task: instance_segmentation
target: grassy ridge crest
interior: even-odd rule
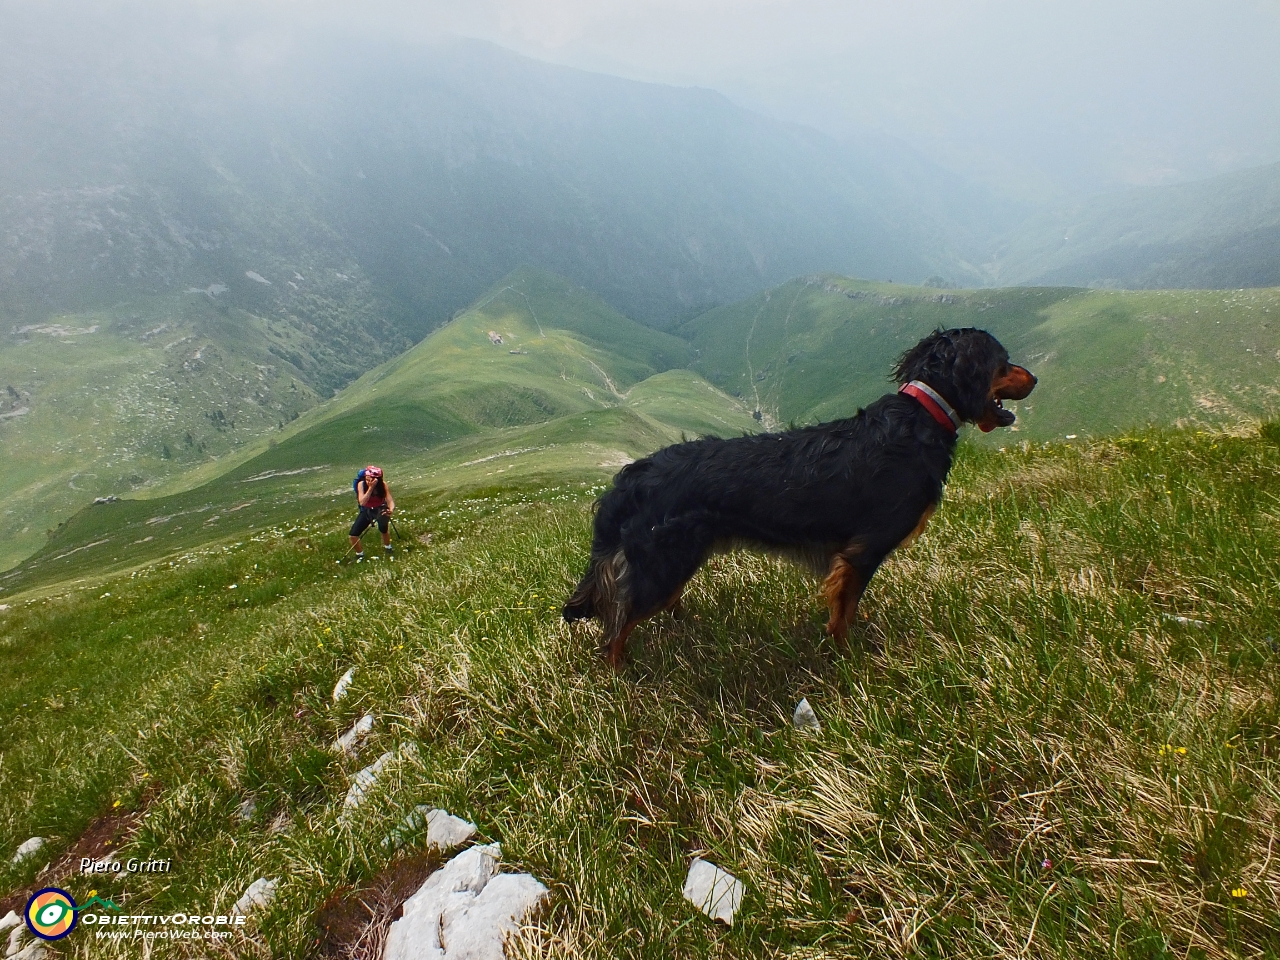
[[[282,876],[281,896],[235,947],[244,956],[312,956],[325,942],[321,904],[372,885],[400,860],[379,841],[413,804],[428,802],[474,820],[512,866],[530,870],[553,888],[553,906],[525,943],[526,955],[553,957],[1019,955],[1273,957],[1280,923],[1280,875],[1270,855],[1280,803],[1277,789],[1280,435],[1274,426],[1258,437],[1155,430],[1085,443],[1019,444],[1001,452],[964,444],[942,508],[921,539],[876,576],[849,652],[825,641],[816,583],[788,564],[743,553],[716,558],[693,582],[684,619],[658,618],[637,631],[634,662],[618,676],[595,660],[592,631],[565,627],[556,609],[580,571],[588,546],[590,482],[511,486],[465,499],[404,499],[408,547],[396,562],[335,568],[347,508],[335,505],[237,542],[190,552],[96,586],[23,602],[0,614],[0,709],[13,719],[0,734],[0,849],[39,833],[62,851],[102,818],[134,816],[118,856],[174,856],[175,875],[109,881],[109,895],[152,911],[230,903],[256,876]],[[743,913],[729,930],[703,921],[678,896],[693,855],[708,857],[748,883]],[[357,769],[406,741],[418,744],[417,758],[395,765],[357,817],[339,820],[341,801]],[[372,742],[354,759],[330,752],[331,740],[366,710],[379,717]],[[789,713],[801,695],[816,706],[824,732],[808,738],[790,729]],[[0,889],[22,892],[39,866],[0,864]],[[358,671],[350,696],[333,706],[332,682],[351,665]]]

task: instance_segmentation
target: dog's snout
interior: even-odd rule
[[[1025,368],[1020,366],[1011,366],[1008,374],[1004,379],[998,394],[1004,399],[1020,400],[1029,395],[1038,382],[1038,378]]]

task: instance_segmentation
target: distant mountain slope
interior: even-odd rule
[[[747,409],[686,368],[694,353],[684,340],[631,321],[587,291],[557,277],[524,268],[503,279],[453,321],[398,358],[367,373],[332,400],[306,412],[271,435],[179,476],[164,488],[135,491],[152,496],[85,507],[58,483],[42,486],[40,450],[34,442],[27,448],[31,476],[4,504],[10,526],[23,521],[24,499],[39,493],[46,517],[67,520],[45,541],[43,524],[16,538],[6,558],[11,565],[45,542],[37,555],[0,577],[0,595],[55,568],[66,573],[122,566],[270,524],[315,508],[318,501],[346,502],[355,470],[369,461],[385,465],[394,490],[434,490],[530,477],[604,479],[629,460],[686,435],[737,434],[756,427]],[[91,447],[78,453],[94,463],[111,462],[109,454]]]
[[[0,331],[0,550],[0,567],[14,562],[44,541],[46,530],[95,498],[144,490],[277,431],[318,401],[324,378],[312,376],[334,347],[278,319],[231,308],[200,292],[152,298],[132,305],[51,317],[47,322],[16,325]]]
[[[1036,216],[1001,241],[999,253],[988,266],[994,282],[1137,288],[1235,288],[1280,286],[1280,163],[1264,167],[1177,186],[1144,188],[1095,198],[1062,210]]]
[[[313,466],[319,459],[355,463],[375,460],[391,451],[425,450],[443,442],[490,429],[518,426],[621,405],[629,388],[653,374],[687,364],[692,355],[685,341],[631,321],[590,293],[560,278],[524,268],[506,277],[456,319],[401,356],[363,376],[334,401],[305,416],[270,449],[228,475]]]
[[[475,41],[397,48],[315,36],[264,51],[207,37],[176,35],[170,48],[147,47],[127,30],[87,49],[63,49],[61,38],[34,40],[16,33],[0,42],[0,316],[26,321],[154,294],[220,283],[228,303],[346,336],[361,325],[337,304],[306,299],[317,277],[367,282],[367,299],[401,336],[417,341],[518,265],[529,264],[570,277],[633,318],[658,326],[817,268],[880,277],[977,276],[956,264],[951,227],[869,152],[855,152],[809,130],[761,118],[708,91],[638,83],[538,63]],[[355,348],[349,358],[363,371],[389,356]]]
[[[976,326],[990,330],[1041,378],[1030,399],[1015,405],[1020,419],[1013,432],[992,434],[998,443],[1022,436],[1042,438],[1072,434],[1100,434],[1147,423],[1225,426],[1280,413],[1280,289],[1233,291],[1093,291],[1063,288],[944,291],[872,283],[830,276],[810,276],[697,318],[677,329],[699,350],[693,369],[760,412],[766,424],[809,422],[847,416],[893,387],[888,378],[895,358],[934,327]]]

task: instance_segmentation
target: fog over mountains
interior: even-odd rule
[[[18,31],[7,41],[0,68],[0,310],[12,321],[39,322],[52,314],[191,289],[351,340],[350,317],[395,350],[421,338],[498,278],[524,263],[570,277],[643,322],[665,326],[802,273],[817,271],[953,285],[1061,283],[1118,286],[1230,286],[1280,283],[1280,168],[1270,167],[1192,185],[1139,189],[1050,213],[1000,197],[883,138],[852,143],[753,114],[712,91],[640,83],[536,62],[488,44],[457,39],[412,45],[303,32],[286,41],[123,31],[101,43],[83,37],[62,50],[46,35]]]
[[[900,167],[806,129],[762,118],[709,91],[643,84],[538,63],[476,41],[446,41],[426,47],[368,46],[315,39],[264,55],[234,47],[114,49],[54,63],[37,47],[4,59],[0,152],[0,311],[21,320],[147,294],[225,286],[229,301],[274,302],[297,314],[302,278],[361,281],[397,330],[415,341],[499,277],[523,263],[553,270],[595,290],[620,309],[648,323],[665,324],[815,268],[890,279],[943,275],[956,282],[981,279],[969,262],[986,230],[1007,209],[915,158],[911,184]]]

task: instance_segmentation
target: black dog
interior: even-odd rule
[[[566,622],[596,617],[604,627],[602,652],[615,667],[621,662],[627,637],[638,622],[678,603],[684,586],[713,551],[743,545],[783,552],[826,573],[824,592],[830,611],[828,633],[843,638],[866,587],[880,564],[897,547],[919,535],[940,500],[962,422],[976,423],[983,431],[1013,424],[1016,416],[1002,407],[1002,399],[1025,399],[1037,382],[1027,369],[1010,364],[1006,349],[987,332],[970,328],[934,332],[901,357],[894,375],[902,389],[883,397],[852,418],[801,429],[725,440],[711,437],[670,446],[623,468],[597,505],[589,569],[561,611]]]

